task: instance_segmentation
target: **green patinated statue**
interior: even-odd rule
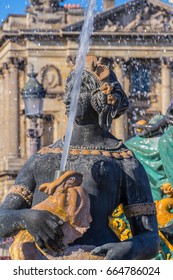
[[[135,126],[137,136],[134,137],[126,141],[126,146],[133,151],[138,160],[142,163],[148,176],[154,200],[156,205],[157,213],[157,218],[160,231],[161,241],[161,247],[163,252],[164,259],[168,259],[173,258],[173,215],[172,211],[173,207],[173,138],[173,100],[169,106],[165,115],[158,114],[153,117],[148,123],[144,120],[139,121]]]

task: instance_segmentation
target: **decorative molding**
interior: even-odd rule
[[[62,85],[62,81],[59,69],[53,65],[46,65],[46,66],[42,68],[41,73],[41,83],[42,83],[44,88],[47,90],[55,89],[57,87]]]
[[[173,31],[173,18],[170,13],[164,10],[158,9],[155,8],[155,12],[153,14],[153,10],[149,7],[147,6],[142,10],[140,10],[128,24],[123,26],[119,20],[118,18],[116,22],[110,21],[112,20],[107,19],[107,23],[102,29],[102,31],[112,32],[121,31],[127,32],[131,31],[142,32],[156,32],[158,31],[162,32],[169,31]]]
[[[32,9],[42,12],[44,11],[45,12],[54,12],[58,10],[59,8],[60,10],[60,7],[59,3],[63,0],[30,0],[31,6],[31,7],[27,8],[32,11]]]
[[[163,58],[160,58],[160,60],[162,64],[163,65],[161,66],[172,67],[172,62],[173,62],[172,58],[165,57],[161,57]]]
[[[94,33],[101,32],[105,32],[105,33],[109,32],[114,33],[120,32],[125,33],[129,33],[130,31],[138,33],[143,33],[145,36],[145,33],[169,32],[173,32],[173,21],[172,12],[173,10],[171,6],[165,4],[160,1],[152,0],[138,1],[130,1],[124,5],[119,6],[100,13],[95,16],[94,23]],[[82,21],[71,25],[66,26],[61,30],[66,31],[80,31],[82,27]]]

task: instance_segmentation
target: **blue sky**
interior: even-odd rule
[[[9,14],[23,14],[25,11],[25,7],[29,4],[29,0],[0,0],[0,24],[8,15]],[[73,3],[80,4],[85,7],[87,0],[65,0],[64,3],[69,3],[69,4]],[[102,5],[103,1],[101,0],[97,0],[97,9],[100,10],[102,9]],[[117,5],[123,4],[124,3],[128,1],[129,0],[116,0]],[[169,2],[169,0],[161,0],[164,2]]]

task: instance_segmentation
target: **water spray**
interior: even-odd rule
[[[94,13],[96,6],[96,0],[90,0],[87,8],[84,22],[80,36],[80,40],[79,45],[76,61],[76,65],[74,75],[73,86],[71,94],[71,101],[70,108],[67,125],[67,129],[66,131],[64,144],[61,162],[60,169],[60,170],[55,171],[55,179],[57,178],[64,173],[67,161],[69,150],[71,138],[72,136],[73,126],[75,119],[80,91],[80,89],[82,82],[82,75],[85,68],[85,62],[87,53],[89,49],[89,45],[90,37],[93,31]]]

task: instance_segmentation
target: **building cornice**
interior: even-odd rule
[[[158,33],[160,34],[153,33],[149,33],[141,34],[133,32],[129,33],[127,32],[121,33],[123,32],[115,32],[117,33],[108,32],[103,36],[103,32],[96,32],[92,34],[91,40],[93,40],[91,48],[99,41],[99,46],[103,45],[103,47],[110,50],[116,47],[126,47],[126,49],[131,49],[135,47],[141,48],[142,47],[148,47],[152,46],[153,51],[155,47],[160,49],[164,47],[165,51],[169,49],[173,50],[173,44],[172,46],[173,36],[173,32],[169,33]],[[5,34],[0,40],[0,48],[1,50],[7,46],[10,42],[14,43],[26,41],[34,42],[35,41],[45,42],[45,44],[37,46],[41,51],[44,47],[49,45],[50,40],[56,42],[63,40],[67,42],[69,41],[75,42],[75,49],[79,48],[78,47],[78,38],[81,32],[61,32],[63,33],[56,32],[49,34],[45,33],[47,32],[42,32],[34,34],[31,32],[15,33]],[[70,42],[68,46],[64,46],[64,50],[68,50],[70,47]],[[59,48],[59,45],[55,44],[51,46]],[[23,45],[23,51],[25,51],[25,45]],[[165,46],[165,41],[167,42]],[[74,45],[71,47],[74,48]]]
[[[81,32],[77,31],[70,31],[72,32],[66,31],[53,31],[49,32],[45,31],[25,30],[18,30],[20,31],[16,31],[10,32],[12,31],[3,32],[3,33],[0,38],[0,46],[2,46],[2,44],[8,40],[14,41],[15,40],[20,40],[24,38],[28,39],[32,41],[37,38],[44,39],[50,39],[50,38],[54,39],[58,37],[61,38],[68,38],[66,39],[73,37],[78,38]],[[143,33],[132,31],[128,32],[122,31],[120,32],[98,31],[92,33],[92,37],[99,37],[104,36],[104,38],[111,37],[116,37],[137,38],[146,38],[150,37],[153,38],[157,37],[158,39],[171,37],[171,39],[173,35],[173,31],[169,32],[147,32]]]

